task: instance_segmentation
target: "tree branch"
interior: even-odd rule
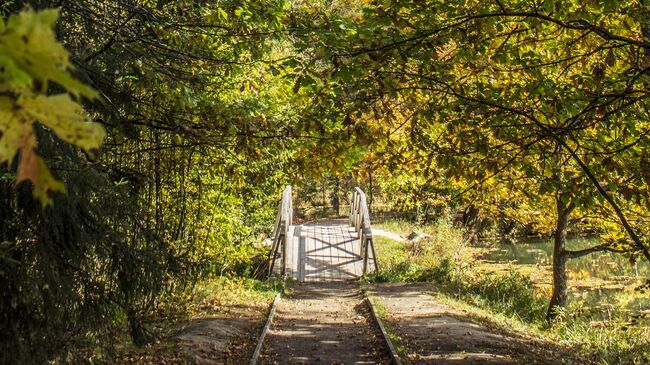
[[[619,253],[628,252],[628,250],[617,250],[613,248],[608,244],[603,244],[580,250],[563,250],[563,254],[569,258],[576,258],[580,257],[596,252],[606,251]]]
[[[427,77],[423,75],[417,75],[428,80],[444,87],[445,90],[438,90],[464,100],[488,106],[518,115],[531,121],[545,133],[559,143],[562,147],[566,149],[572,158],[595,187],[599,193],[607,202],[615,212],[620,222],[637,247],[641,251],[648,262],[650,262],[650,252],[631,226],[622,210],[613,198],[603,187],[590,169],[577,153],[565,140],[561,134],[557,132],[551,127],[543,123],[534,116],[520,109],[499,104],[495,102],[469,96],[455,90],[452,86],[445,82],[431,77]]]

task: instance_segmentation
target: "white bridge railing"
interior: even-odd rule
[[[283,191],[282,195],[282,199],[277,212],[276,221],[274,228],[272,246],[270,253],[268,275],[270,276],[273,271],[278,259],[278,255],[281,255],[282,263],[280,274],[285,275],[286,268],[287,248],[287,235],[293,220],[292,190],[291,185],[287,185]]]
[[[293,220],[292,187],[287,185],[282,194],[282,199],[278,209],[276,220],[273,232],[271,250],[269,254],[269,260],[268,275],[287,275],[288,246],[287,242]],[[353,191],[350,207],[349,225],[355,228],[360,241],[360,251],[358,254],[363,263],[362,275],[378,270],[370,220],[370,216],[366,200],[366,194],[357,186]]]
[[[360,256],[363,261],[363,275],[367,274],[369,271],[373,271],[378,269],[371,228],[370,217],[365,194],[359,187],[354,187],[350,210],[349,222],[350,226],[355,227],[361,242],[361,249]],[[370,254],[372,255],[372,261],[369,261]],[[369,262],[373,266],[369,268]]]

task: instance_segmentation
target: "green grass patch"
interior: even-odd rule
[[[391,341],[398,356],[402,359],[408,361],[407,353],[408,354],[406,347],[404,345],[402,340],[395,329],[390,325],[390,322],[388,322],[386,309],[377,301],[370,297],[368,298],[372,303],[376,311],[377,315],[383,324],[390,341]]]
[[[211,308],[214,310],[223,310],[224,308],[239,304],[246,304],[250,305],[266,303],[272,301],[276,294],[284,290],[284,282],[280,279],[265,281],[255,279],[236,277],[231,278],[225,277],[215,277],[198,283],[195,288],[192,297],[191,304],[196,308]]]

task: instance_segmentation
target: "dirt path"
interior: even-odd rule
[[[345,282],[294,284],[293,292],[280,301],[271,329],[267,337],[259,360],[259,364],[388,364],[387,349],[358,290],[354,283]]]
[[[369,287],[369,295],[382,309],[385,322],[396,334],[410,364],[452,364],[456,365],[487,364],[558,364],[565,360],[571,364],[571,359],[558,359],[557,348],[548,350],[548,344],[543,344],[519,334],[501,331],[473,322],[467,314],[439,302],[430,294],[435,288],[425,284],[380,284]]]
[[[398,242],[404,243],[409,241],[405,238],[398,234],[393,232],[387,231],[377,228],[372,228],[372,232],[373,236],[380,236],[388,238]]]
[[[233,365],[241,365],[248,364],[252,355],[261,330],[265,322],[270,302],[242,298],[235,301],[219,302],[207,301],[204,308],[196,308],[200,311],[196,318],[185,320],[181,319],[173,323],[163,323],[164,327],[158,329],[159,339],[151,344],[142,348],[134,348],[121,354],[116,364],[147,365],[206,365],[210,364]]]
[[[254,348],[260,329],[263,324],[264,317],[261,312],[259,316],[245,316],[238,318],[205,318],[192,320],[184,330],[174,338],[178,354],[184,358],[187,363],[197,365],[220,364],[229,364],[233,365],[248,364]]]

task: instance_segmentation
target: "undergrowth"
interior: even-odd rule
[[[148,326],[157,339],[142,347],[134,346],[124,332],[119,338],[112,352],[106,352],[99,348],[90,348],[84,350],[83,363],[77,360],[69,361],[62,360],[54,363],[121,364],[136,364],[140,365],[159,364],[188,365],[195,362],[178,353],[176,338],[174,337],[196,320],[215,317],[223,317],[236,318],[258,316],[263,317],[275,295],[285,289],[285,282],[279,279],[266,281],[236,276],[213,276],[198,281],[191,291],[182,296],[171,298],[165,303],[161,305],[156,313],[152,313]]]

